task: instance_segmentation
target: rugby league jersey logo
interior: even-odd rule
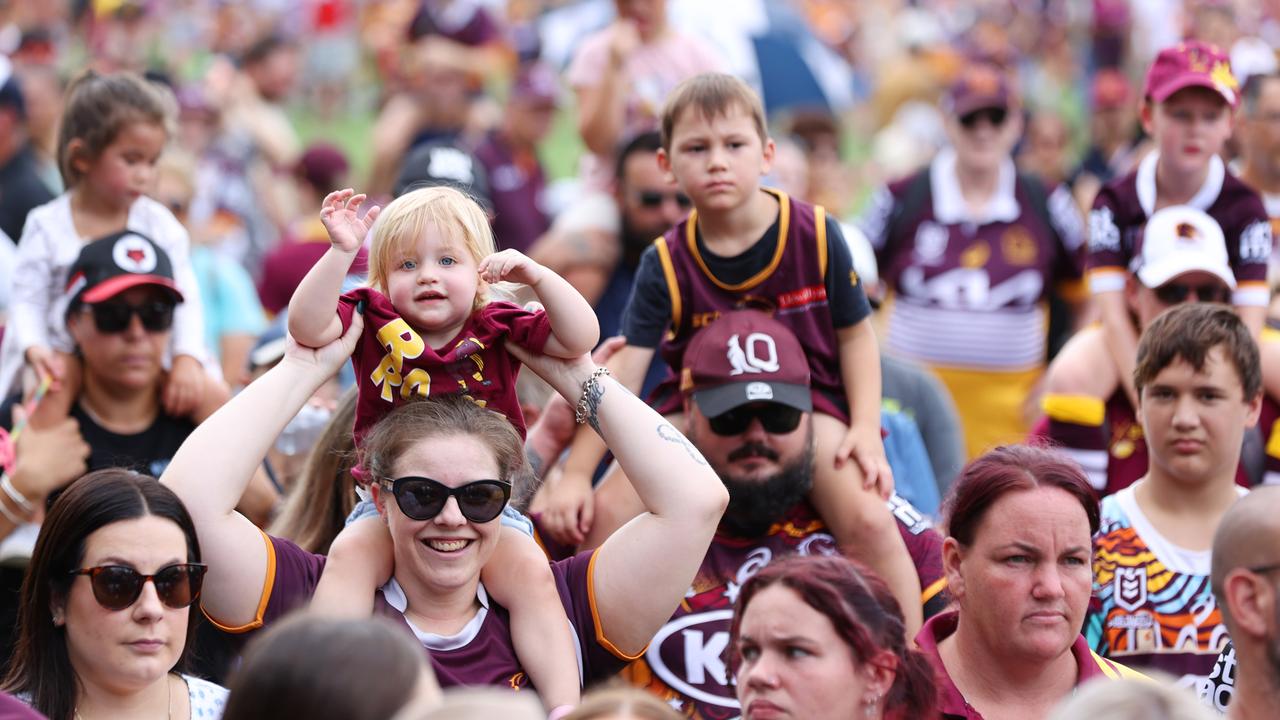
[[[1117,606],[1131,613],[1146,604],[1147,598],[1147,571],[1145,566],[1130,567],[1118,566],[1115,568],[1114,585],[1114,597]]]

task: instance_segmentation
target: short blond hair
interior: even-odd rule
[[[735,108],[749,115],[762,143],[768,143],[768,134],[763,106],[759,95],[741,79],[724,73],[704,73],[684,80],[669,94],[663,110],[661,121],[661,140],[663,149],[670,151],[675,126],[687,110],[691,109],[708,118],[723,117]]]
[[[445,186],[432,186],[407,192],[384,208],[374,227],[369,259],[369,284],[381,292],[387,293],[387,278],[393,263],[432,225],[450,242],[459,244],[477,263],[495,252],[496,242],[486,214],[476,201],[459,190]],[[478,309],[488,301],[487,285],[480,280],[474,308]]]

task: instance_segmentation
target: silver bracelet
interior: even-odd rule
[[[16,505],[28,514],[34,513],[34,508],[30,500],[15,488],[11,482],[9,475],[5,472],[0,472],[0,487],[9,498]]]
[[[26,524],[28,521],[17,517],[5,504],[1,499],[0,501],[0,513],[16,527]]]
[[[603,376],[611,376],[611,372],[605,367],[601,366],[596,368],[591,375],[583,384],[583,390],[575,410],[575,420],[577,424],[583,424],[587,422],[589,413],[588,400],[592,388],[599,385],[599,378]]]

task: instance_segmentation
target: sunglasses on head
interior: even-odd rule
[[[165,566],[153,574],[143,574],[131,567],[119,565],[108,565],[70,571],[72,576],[85,575],[89,577],[94,597],[103,608],[113,611],[123,610],[132,606],[140,596],[145,582],[151,581],[161,602],[169,608],[180,609],[188,607],[198,598],[207,566],[196,563],[184,563]]]
[[[1216,284],[1196,285],[1190,285],[1179,283],[1167,283],[1154,290],[1155,295],[1162,303],[1171,305],[1184,302],[1194,293],[1198,302],[1229,304],[1231,297],[1231,289],[1223,285]]]
[[[637,194],[640,205],[646,208],[655,208],[660,207],[666,200],[674,200],[681,208],[688,209],[692,205],[691,200],[688,196],[681,192],[664,193],[655,191],[642,191]]]
[[[511,484],[497,480],[480,480],[467,483],[458,487],[450,487],[430,478],[420,477],[402,477],[382,484],[390,489],[401,511],[411,519],[420,521],[431,520],[442,512],[449,498],[455,498],[461,513],[467,520],[477,523],[489,522],[500,514],[510,498]]]
[[[999,127],[1003,125],[1007,118],[1008,110],[1004,108],[983,108],[961,116],[958,121],[965,129],[970,130],[977,126],[980,120],[984,118],[994,127]]]
[[[792,432],[797,428],[803,413],[799,409],[776,403],[766,403],[741,406],[707,419],[711,429],[716,435],[727,436],[739,435],[747,431],[753,419],[759,419],[764,430],[771,434],[786,434]]]
[[[121,300],[111,300],[87,306],[93,317],[95,326],[100,333],[111,334],[122,332],[127,329],[134,315],[138,316],[145,330],[152,332],[163,332],[172,327],[175,306],[171,301],[155,300],[136,305],[131,305]]]

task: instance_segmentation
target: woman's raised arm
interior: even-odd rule
[[[583,402],[588,422],[600,433],[631,482],[647,509],[608,538],[597,552],[594,574],[594,594],[604,636],[625,654],[639,653],[678,607],[702,563],[720,519],[728,503],[728,493],[713,469],[684,435],[623,386],[604,375],[591,382]],[[576,406],[583,397],[583,385],[592,375],[596,367],[585,356],[569,361],[543,356],[534,357],[511,344],[507,347]]]
[[[260,529],[234,510],[239,498],[277,436],[311,396],[349,357],[363,327],[363,317],[356,313],[346,335],[316,351],[298,346],[291,340],[283,361],[253,382],[194,430],[171,461],[161,478],[183,501],[194,520],[205,561],[209,566],[201,598],[204,609],[222,624],[237,626],[254,621],[267,574],[267,552]]]

